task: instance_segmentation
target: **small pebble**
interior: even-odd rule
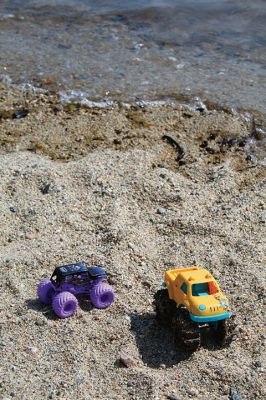
[[[246,160],[249,161],[254,161],[254,155],[253,157],[250,153],[248,156],[247,154]]]
[[[172,400],[180,400],[180,396],[179,398],[176,394],[172,393],[172,394],[167,395],[167,399]]]
[[[47,325],[47,321],[44,319],[39,319],[35,321],[35,325],[40,326],[42,326]]]
[[[143,281],[143,286],[148,287],[146,288],[151,288],[151,283],[147,281]]]
[[[38,348],[33,346],[34,347],[28,347],[26,348],[26,352],[30,354],[37,354],[38,352]]]
[[[242,400],[242,397],[239,395],[237,390],[235,386],[232,386],[230,390],[230,400]]]
[[[254,365],[256,368],[260,368],[262,365],[263,364],[259,361],[255,361]]]
[[[109,284],[114,285],[116,285],[118,283],[116,279],[113,277],[108,277],[108,280]]]
[[[52,188],[52,183],[50,182],[44,186],[41,190],[42,193],[45,194],[49,194],[47,193],[51,192]]]
[[[16,207],[11,206],[10,209],[11,212],[16,213],[18,210],[18,208]]]
[[[157,214],[160,214],[161,215],[166,213],[166,209],[164,208],[158,208],[157,210]]]
[[[129,379],[127,383],[127,386],[130,387],[134,385],[134,381],[130,379]]]
[[[79,377],[81,378],[77,378],[76,381],[77,385],[80,385],[84,383],[85,382],[85,378],[83,377]]]
[[[199,391],[195,388],[189,388],[188,387],[187,392],[189,395],[190,396],[197,396],[199,395]]]
[[[228,394],[229,390],[229,389],[228,385],[222,384],[221,386],[221,390],[223,394]]]
[[[121,353],[120,354],[118,360],[125,366],[128,368],[134,366],[135,364],[135,362],[132,356],[131,356],[127,353],[123,352]]]
[[[36,236],[32,233],[26,233],[25,238],[29,240],[33,240]]]
[[[18,119],[24,118],[28,115],[29,111],[26,109],[23,109],[16,111],[13,115],[14,120],[15,118]]]
[[[121,144],[122,143],[121,139],[116,138],[116,139],[113,140],[113,143],[116,144]]]
[[[166,365],[163,363],[161,363],[160,366],[161,369],[166,369]]]

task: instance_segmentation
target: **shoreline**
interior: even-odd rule
[[[241,146],[246,150],[247,155],[253,162],[257,162],[263,165],[266,164],[265,154],[266,136],[266,115],[258,111],[245,109],[237,110],[217,103],[213,103],[207,100],[203,101],[198,97],[183,95],[169,97],[153,100],[135,99],[135,101],[125,102],[113,99],[97,99],[89,100],[81,96],[79,99],[63,97],[58,93],[44,89],[36,88],[30,85],[26,87],[8,82],[0,81],[0,88],[2,95],[0,103],[0,117],[1,121],[24,118],[29,113],[40,112],[42,106],[52,113],[48,118],[53,119],[54,115],[60,116],[60,113],[65,113],[63,118],[66,118],[66,114],[73,115],[93,111],[101,113],[112,111],[115,114],[120,112],[124,114],[137,112],[141,116],[141,109],[143,113],[158,109],[171,109],[176,110],[181,113],[199,113],[207,117],[213,113],[223,113],[234,118],[239,118],[249,126],[249,133],[242,135],[245,139]]]

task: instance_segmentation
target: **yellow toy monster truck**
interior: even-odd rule
[[[159,290],[155,295],[155,304],[157,317],[162,324],[167,325],[173,325],[176,337],[190,350],[195,350],[200,346],[201,340],[201,331],[206,329],[214,333],[215,340],[220,344],[224,344],[228,338],[228,332],[226,324],[226,320],[232,316],[229,310],[228,298],[221,292],[218,284],[213,277],[207,270],[196,267],[189,267],[189,268],[169,270],[165,272],[164,289]]]

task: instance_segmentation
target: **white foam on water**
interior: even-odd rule
[[[15,18],[15,15],[13,14],[0,14],[0,21],[4,21],[6,20]]]
[[[112,100],[105,99],[97,101],[91,100],[86,97],[86,93],[81,90],[71,90],[67,91],[60,91],[59,94],[60,102],[63,104],[75,103],[78,104],[85,106],[89,108],[101,108],[116,107],[118,106],[116,102]]]

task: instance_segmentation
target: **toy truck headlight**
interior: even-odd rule
[[[222,307],[226,310],[228,307],[228,305],[226,301],[222,300],[220,303]]]
[[[200,304],[198,307],[200,311],[202,311],[206,310],[206,306],[204,304]]]

